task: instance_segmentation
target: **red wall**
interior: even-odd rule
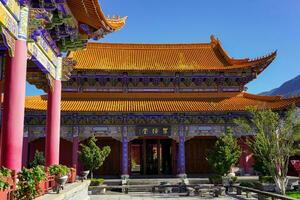
[[[238,139],[238,144],[240,145],[242,152],[239,162],[239,167],[243,169],[244,173],[245,174],[250,173],[252,169],[252,166],[254,162],[252,156],[252,154],[247,144],[246,143],[246,138],[244,137],[242,137]]]
[[[60,141],[60,163],[64,165],[66,165],[70,167],[72,166],[72,142],[66,140],[61,138]],[[45,152],[45,138],[39,138],[35,140],[30,142],[28,146],[29,146],[29,162],[33,160],[34,156],[36,150],[43,152]]]

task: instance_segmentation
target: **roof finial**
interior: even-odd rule
[[[216,39],[214,35],[212,35],[210,36],[211,42],[211,43],[215,45],[218,44],[219,41]]]

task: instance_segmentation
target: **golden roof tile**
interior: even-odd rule
[[[250,106],[255,106],[259,109],[280,109],[285,108],[294,104],[300,105],[300,97],[289,98],[285,98],[278,96],[269,97],[250,94],[243,92],[239,93],[230,92],[226,93],[63,93],[62,96],[61,108],[62,112],[142,112],[218,112],[239,111],[243,111]],[[47,107],[47,96],[34,96],[32,97],[26,97],[26,110],[44,111]]]
[[[172,44],[142,44],[108,43],[89,43],[85,50],[74,52],[69,56],[77,61],[77,65],[75,66],[75,70],[84,71],[89,70],[112,71],[151,71],[155,72],[166,71],[209,71],[214,70],[223,71],[236,69],[253,68],[258,68],[258,74],[276,58],[276,51],[267,56],[257,59],[236,59],[230,58],[220,45],[220,42],[213,37],[211,43]]]

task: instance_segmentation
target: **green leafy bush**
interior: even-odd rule
[[[105,179],[98,178],[100,179],[96,179],[95,178],[91,179],[90,187],[91,186],[98,186],[103,184],[104,180]]]
[[[18,178],[17,189],[15,192],[16,198],[19,200],[30,200],[34,199],[34,197],[38,195],[39,191],[37,186],[39,183],[40,182],[45,179],[45,174],[44,167],[42,166],[37,166],[31,169],[23,168],[18,174]]]
[[[259,181],[262,183],[275,183],[274,178],[271,176],[259,176]]]
[[[31,164],[29,164],[30,168],[31,168],[41,165],[45,165],[45,160],[43,152],[41,152],[37,150],[36,150],[33,161],[29,163]]]
[[[70,171],[70,170],[67,166],[63,165],[59,165],[61,164],[57,165],[53,165],[49,166],[49,172],[51,175],[60,176],[58,177],[66,176]]]
[[[209,179],[209,183],[216,185],[218,185],[222,184],[222,176],[218,175],[214,175],[216,176],[210,176]]]
[[[244,187],[255,188],[256,184],[253,182],[242,182],[241,181],[240,186]]]
[[[8,178],[6,177],[11,177],[11,170],[7,168],[3,167],[0,167],[0,190],[4,190],[8,188],[9,186],[9,185],[6,179]]]
[[[233,134],[232,129],[227,128],[229,129],[226,130],[226,134],[221,135],[221,136],[215,144],[214,148],[210,151],[207,158],[208,162],[213,168],[215,172],[222,176],[227,175],[230,171],[231,167],[237,163],[240,157],[241,153],[240,147],[238,144],[236,139]]]
[[[10,177],[11,175],[11,170],[2,166],[1,168],[0,166],[0,176]]]
[[[238,176],[234,176],[230,177],[230,178],[229,182],[230,180],[230,184],[232,184],[236,183],[238,178],[236,177]]]
[[[84,168],[91,171],[91,178],[93,178],[93,172],[95,169],[99,169],[103,164],[105,160],[108,156],[110,154],[111,150],[109,146],[106,146],[101,149],[97,146],[96,141],[97,143],[97,139],[93,136],[88,140],[87,145],[83,144],[79,145],[81,146],[81,148],[79,152],[79,159]]]

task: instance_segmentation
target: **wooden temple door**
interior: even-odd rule
[[[131,174],[134,175],[168,175],[173,173],[174,153],[174,149],[173,151],[174,146],[171,139],[137,139],[132,142],[130,146]]]

